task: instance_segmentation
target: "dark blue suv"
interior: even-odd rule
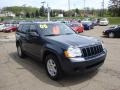
[[[47,73],[51,79],[56,80],[60,79],[64,72],[67,73],[77,73],[87,71],[95,70],[101,66],[103,64],[106,57],[106,50],[103,46],[102,42],[96,38],[84,36],[76,34],[73,30],[64,24],[60,23],[48,22],[23,22],[25,23],[21,23],[16,33],[16,44],[18,55],[22,58],[26,55],[28,55],[36,58],[36,59],[42,61],[45,66]]]

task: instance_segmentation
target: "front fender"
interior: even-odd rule
[[[41,58],[42,61],[44,57],[44,54],[48,51],[54,54],[55,54],[59,61],[60,63],[61,61],[61,56],[62,58],[64,54],[63,53],[64,50],[56,45],[52,45],[54,44],[50,45],[52,44],[47,44],[43,46],[41,52],[42,56],[41,54],[42,57]]]

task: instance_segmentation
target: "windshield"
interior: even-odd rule
[[[46,24],[44,23],[43,25],[43,23],[39,25],[40,29],[40,30],[42,33],[42,35],[47,35],[45,36],[50,35],[52,36],[57,35],[62,35],[71,34],[75,34],[75,32],[70,28],[66,25],[61,23],[57,24],[58,23],[50,24]]]
[[[105,18],[101,19],[101,21],[108,21],[106,20],[108,19]]]
[[[89,25],[93,23],[91,22],[82,22],[82,24],[86,24]]]

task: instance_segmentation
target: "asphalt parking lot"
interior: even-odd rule
[[[108,50],[108,54],[106,60],[104,64],[98,71],[85,74],[83,74],[75,76],[65,76],[62,80],[58,81],[57,82],[50,79],[49,78],[46,74],[46,73],[42,64],[28,57],[24,59],[20,59],[17,55],[15,44],[15,37],[14,33],[4,33],[0,32],[0,90],[120,90],[120,38],[116,38],[112,39],[110,38],[106,38],[102,36],[102,31],[106,28],[108,28],[105,26],[98,26],[94,29],[89,31],[85,31],[85,32],[81,34],[85,35],[94,36],[98,38],[100,38],[104,41],[104,45],[107,49]]]

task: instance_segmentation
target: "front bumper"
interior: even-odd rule
[[[106,22],[102,22],[100,23],[99,24],[99,25],[104,26],[108,25],[108,23]]]
[[[103,35],[106,36],[109,34],[107,32],[103,32]]]
[[[92,57],[88,58],[84,59],[86,58],[76,58],[66,59],[62,62],[61,66],[63,71],[67,73],[81,73],[90,71],[94,70],[98,68],[104,63],[106,56],[106,52],[105,50],[102,54]]]

